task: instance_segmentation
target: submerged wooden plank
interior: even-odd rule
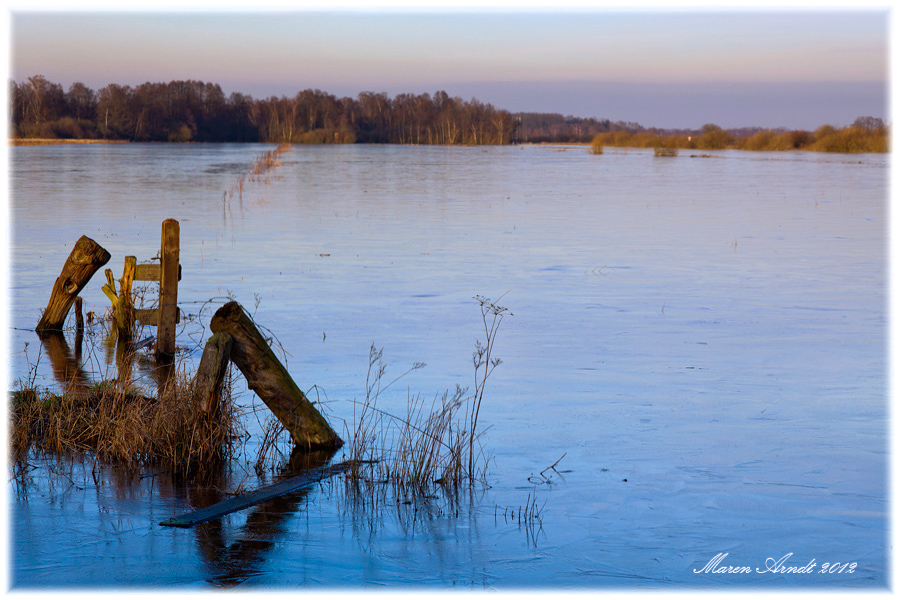
[[[231,498],[202,509],[163,521],[159,525],[166,526],[188,528],[258,504],[267,500],[311,486],[322,480],[347,470],[353,464],[351,460],[334,465],[312,469],[306,473],[260,489],[248,494]]]

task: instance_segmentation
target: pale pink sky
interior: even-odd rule
[[[724,126],[813,127],[826,123],[844,126],[863,114],[887,118],[888,18],[887,10],[768,11],[580,11],[408,12],[397,11],[187,12],[12,12],[11,77],[19,81],[38,73],[66,87],[77,80],[97,89],[111,83],[135,85],[148,81],[194,79],[219,83],[226,92],[239,91],[258,97],[290,95],[307,88],[317,88],[341,96],[356,96],[360,91],[433,92],[440,89],[465,98],[474,97],[512,111],[551,112],[638,122],[646,126],[695,127],[711,121]]]

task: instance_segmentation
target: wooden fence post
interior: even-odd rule
[[[230,358],[232,339],[228,333],[220,332],[210,337],[206,344],[194,379],[192,393],[192,403],[195,408],[203,413],[210,414],[216,411],[221,400],[222,387]]]
[[[123,273],[122,277],[119,281],[119,303],[118,307],[119,311],[116,316],[119,335],[129,340],[134,330],[134,310],[132,296],[132,289],[136,266],[136,256],[126,256],[124,262]]]
[[[231,359],[245,377],[249,386],[263,401],[287,429],[297,447],[308,451],[339,448],[343,442],[296,384],[248,315],[237,302],[232,301],[217,310],[210,322],[210,330],[215,333],[226,332],[232,336]]]
[[[178,221],[173,219],[167,219],[162,224],[161,249],[161,261],[159,311],[156,352],[157,359],[171,359],[175,353],[175,328],[178,314],[177,299],[177,292],[179,269],[179,247],[180,227]]]
[[[76,333],[80,332],[83,333],[84,326],[83,309],[83,300],[80,296],[75,298],[74,304],[75,308],[76,324]]]
[[[82,354],[83,337],[84,329],[83,304],[83,300],[79,295],[74,302],[76,320],[75,341],[75,352],[74,356],[76,361],[80,362]]]
[[[48,304],[36,328],[37,333],[52,330],[61,330],[65,322],[66,317],[75,299],[94,274],[98,270],[109,261],[111,254],[94,241],[83,235],[76,243],[65,263],[60,275],[55,281]]]
[[[131,339],[134,325],[134,310],[131,296],[132,284],[134,279],[136,260],[135,256],[126,256],[124,264],[123,275],[119,282],[119,290],[117,294],[113,273],[111,269],[105,269],[107,282],[101,289],[111,301],[117,334],[120,339],[127,341]]]

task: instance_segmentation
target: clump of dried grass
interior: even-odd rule
[[[157,397],[149,397],[117,381],[105,381],[93,386],[84,394],[60,393],[28,387],[12,392],[10,400],[10,440],[15,458],[24,457],[33,448],[49,453],[94,452],[98,458],[134,468],[152,465],[178,470],[202,469],[230,456],[233,450],[232,443],[238,433],[238,415],[232,400],[229,386],[224,390],[223,399],[216,411],[208,414],[196,409],[191,400],[191,379],[183,372],[174,375]]]

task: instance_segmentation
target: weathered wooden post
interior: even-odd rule
[[[80,296],[75,298],[74,305],[75,309],[76,323],[76,333],[80,332],[83,333],[84,326],[83,309],[83,300]]]
[[[119,339],[127,341],[131,339],[134,322],[134,310],[131,296],[132,284],[135,276],[136,260],[135,256],[126,256],[124,264],[123,275],[119,282],[119,290],[117,294],[112,269],[105,269],[107,282],[101,289],[110,300],[112,305],[113,317],[115,321],[117,334]]]
[[[205,346],[198,369],[193,382],[192,398],[193,406],[204,413],[210,414],[216,411],[221,399],[222,388],[231,352],[232,338],[228,333],[220,332],[210,337]]]
[[[175,328],[178,314],[177,299],[177,290],[179,275],[179,250],[180,227],[178,221],[173,219],[167,219],[162,223],[159,313],[156,352],[157,359],[171,359],[175,353]]]
[[[61,330],[65,322],[66,317],[75,299],[94,274],[98,270],[109,261],[111,254],[94,241],[83,235],[76,243],[65,263],[60,275],[55,281],[48,304],[36,328],[37,333],[53,330]]]
[[[134,329],[134,310],[132,296],[132,289],[136,267],[136,256],[126,256],[124,262],[123,275],[119,282],[119,311],[116,316],[117,322],[117,327],[119,334],[130,338]]]
[[[339,448],[343,442],[296,384],[248,315],[244,311],[240,304],[232,301],[217,310],[210,322],[210,329],[215,333],[225,332],[232,336],[231,359],[245,377],[249,386],[263,401],[287,429],[296,445],[308,451]]]

